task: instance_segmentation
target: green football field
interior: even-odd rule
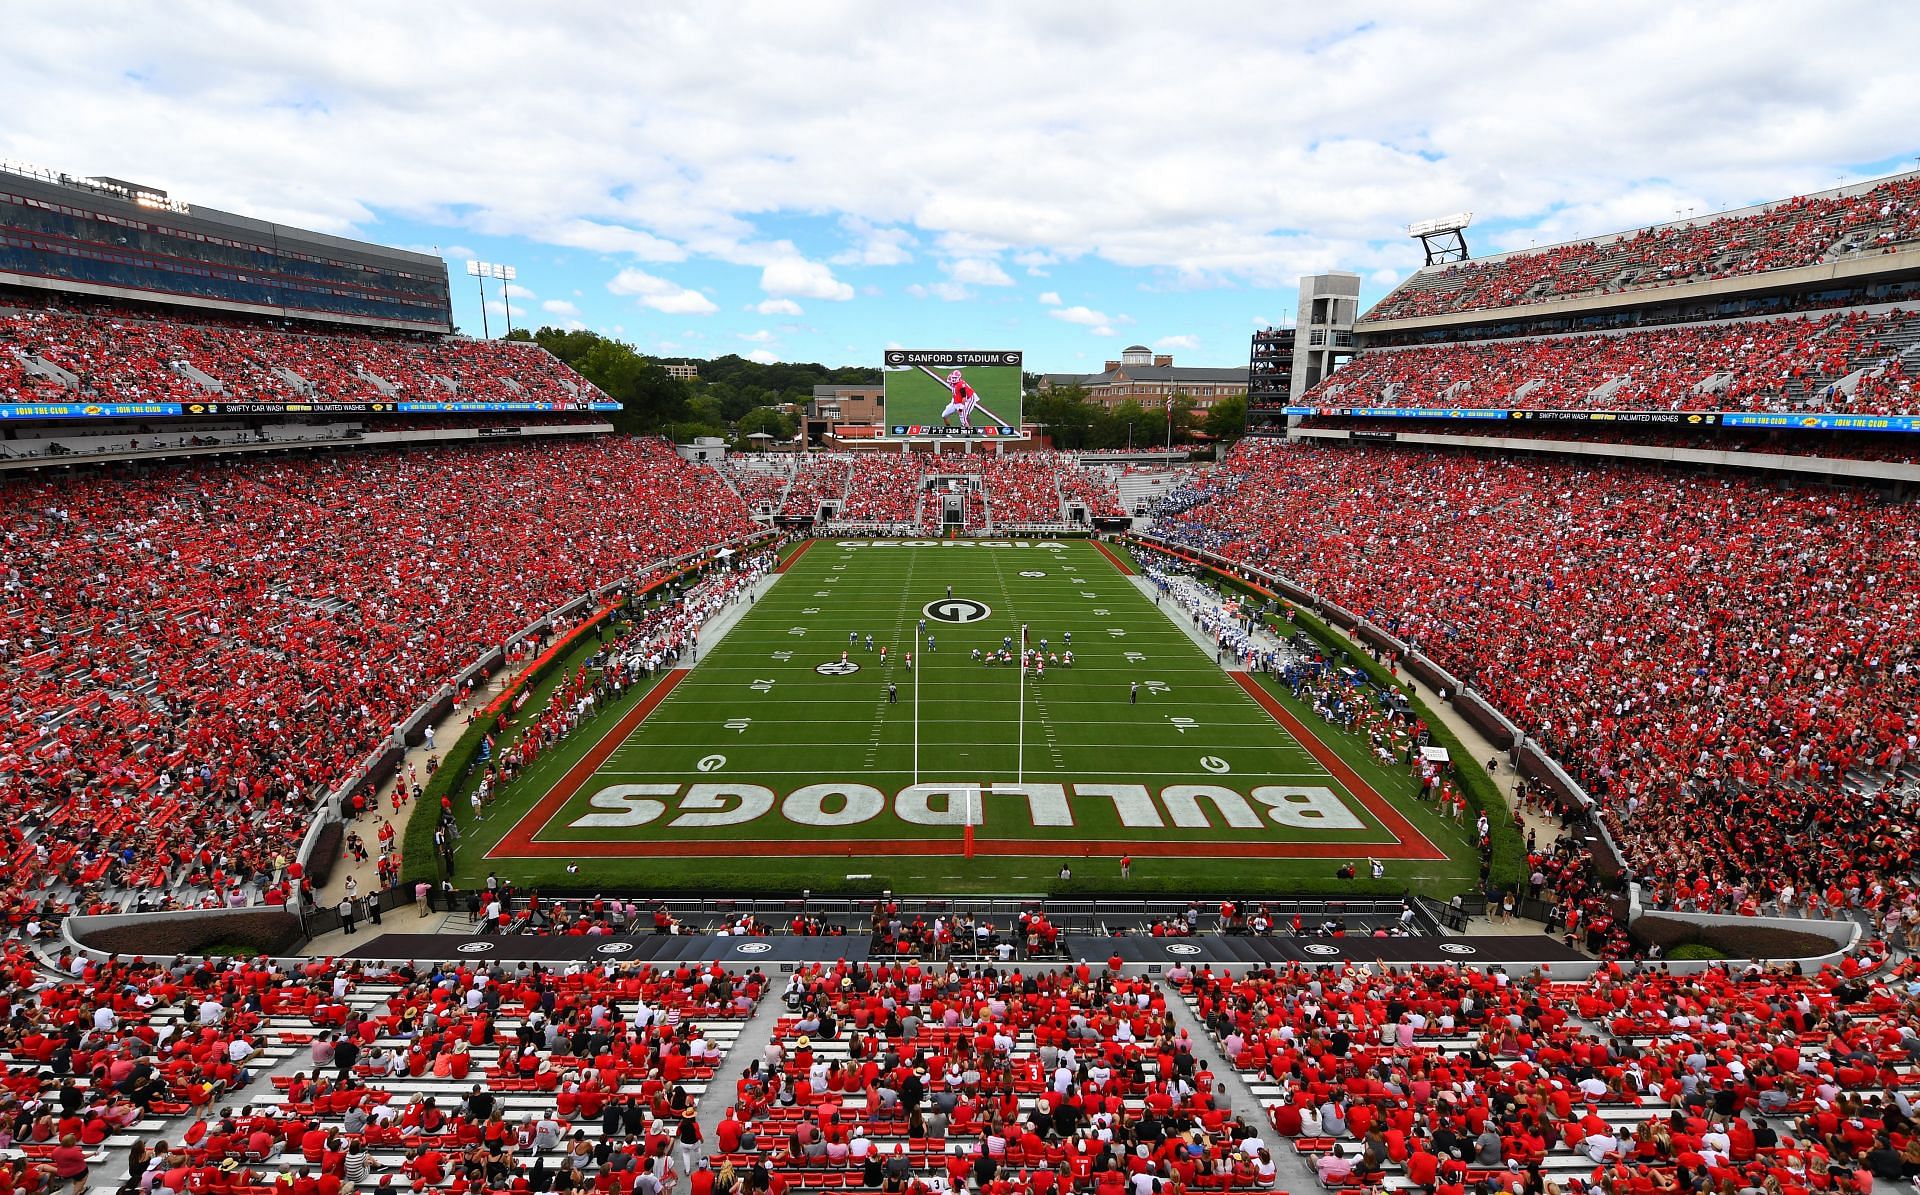
[[[1248,684],[1223,668],[1100,547],[1088,541],[819,541],[806,545],[772,587],[698,663],[605,711],[508,787],[484,821],[464,827],[457,879],[476,880],[491,871],[554,887],[724,891],[1097,892],[1341,891],[1332,873],[1343,862],[1383,859],[1388,878],[1352,891],[1453,893],[1471,882],[1475,864],[1460,829],[1415,802],[1404,770],[1382,768],[1275,688]],[[1074,665],[1050,664],[1042,676],[974,658],[1021,639],[1059,656],[1071,640]],[[1132,856],[1132,878],[1120,877],[1121,855]]]

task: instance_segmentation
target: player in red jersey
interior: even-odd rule
[[[962,371],[956,369],[949,374],[947,381],[951,391],[950,401],[941,414],[943,425],[952,426],[948,421],[951,416],[959,413],[961,428],[971,428],[971,415],[979,400],[978,394],[964,378]]]

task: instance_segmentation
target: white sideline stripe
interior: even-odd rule
[[[1110,742],[1076,741],[1062,744],[1064,748],[1104,750],[1125,747],[1170,748],[1181,746],[1180,737],[1162,741]],[[847,752],[851,748],[845,743],[814,743],[762,742],[761,746],[783,750],[805,750]],[[1188,741],[1196,750],[1224,752],[1261,751],[1300,752],[1300,748],[1284,745],[1245,745],[1228,748],[1204,748],[1197,739]],[[1015,747],[1009,740],[996,738],[988,740],[945,739],[939,745],[945,747]],[[704,741],[688,743],[667,743],[651,742],[646,745],[651,750],[673,747],[699,748],[709,744]]]
[[[780,725],[871,725],[873,720],[869,718],[851,719],[822,718],[818,719],[801,719],[781,718]],[[978,718],[933,718],[921,717],[921,725],[962,725],[977,726],[998,720]],[[693,719],[667,719],[649,718],[645,725],[683,725],[712,726],[713,718]],[[1115,700],[1071,702],[1055,700],[1052,704],[1070,704],[1112,706]],[[1222,728],[1243,725],[1236,723],[1210,723],[1205,724],[1210,728]],[[863,699],[858,701],[849,700],[844,704],[864,706],[872,703]],[[1258,729],[1260,724],[1248,722],[1245,728]],[[810,702],[808,704],[843,704],[839,702]]]
[[[787,770],[754,769],[726,770],[699,774],[702,778],[718,782],[722,779],[743,780],[753,777],[788,776],[820,777],[822,773],[818,767]],[[1268,772],[1246,771],[1216,776],[1206,783],[1223,784],[1232,779],[1325,781],[1331,778],[1327,772]],[[1197,774],[1189,771],[1153,772],[1130,769],[1123,771],[1101,771],[1069,768],[1070,775],[1064,782],[1075,783],[1084,779],[1139,776],[1171,777],[1193,780]],[[655,767],[641,770],[601,770],[598,775],[609,777],[673,777],[677,771]],[[979,778],[986,768],[930,769],[922,767],[922,775],[957,776]],[[867,770],[869,776],[907,776],[908,768],[892,770]],[[990,780],[980,780],[984,786],[998,782]]]

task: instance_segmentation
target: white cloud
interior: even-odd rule
[[[560,299],[550,299],[542,302],[541,309],[552,314],[569,317],[576,317],[580,315],[580,310],[576,304],[568,300]]]
[[[800,297],[839,302],[852,299],[854,295],[852,286],[836,279],[827,265],[797,257],[789,257],[770,262],[764,267],[760,282],[761,288],[771,295],[795,295]]]
[[[950,302],[956,302],[972,298],[974,293],[961,283],[943,280],[921,284],[912,284],[907,287],[907,293],[913,297],[922,298],[935,297]]]
[[[762,315],[776,315],[799,316],[805,313],[803,308],[797,303],[789,299],[780,298],[763,300],[752,309]]]
[[[747,354],[747,359],[764,364],[776,364],[780,359],[776,354],[764,349],[756,349]]]
[[[835,264],[855,266],[880,267],[905,264],[913,260],[910,250],[918,242],[907,229],[894,227],[878,227],[856,216],[843,216],[840,225],[857,240],[854,246],[830,259]]]
[[[638,229],[574,218],[551,226],[539,233],[539,238],[555,244],[605,253],[624,254],[649,262],[672,262],[686,260],[686,251],[678,245]]]
[[[641,304],[654,310],[671,314],[711,314],[719,309],[714,303],[698,291],[683,287],[666,279],[648,274],[636,268],[629,268],[621,271],[607,283],[607,290],[616,295],[636,297]]]
[[[462,261],[474,259],[477,255],[473,250],[462,245],[443,246],[416,243],[397,246],[407,251],[441,257],[445,259]],[[461,271],[453,271],[457,274]]]
[[[1153,347],[1162,350],[1197,350],[1200,344],[1199,337],[1188,334],[1180,334],[1163,337],[1153,342]]]
[[[1050,291],[1041,293],[1038,297],[1038,302],[1044,305],[1057,307],[1063,303],[1059,293]]]
[[[1115,335],[1115,329],[1110,326],[1100,325],[1089,329],[1090,334],[1103,338],[1111,337]]]
[[[1106,314],[1083,306],[1075,306],[1055,309],[1048,312],[1050,317],[1072,324],[1087,326],[1105,325],[1112,322]]]
[[[1013,256],[1014,262],[1025,268],[1029,276],[1046,277],[1050,275],[1044,267],[1057,263],[1060,259],[1049,253],[1031,250],[1017,253]]]
[[[1082,257],[1148,271],[1171,285],[1291,285],[1298,275],[1332,266],[1401,275],[1415,259],[1400,230],[1411,220],[1471,208],[1483,250],[1631,228],[1690,205],[1705,210],[1831,185],[1836,175],[1910,155],[1920,116],[1920,68],[1908,54],[1861,65],[1858,28],[1889,47],[1920,42],[1920,5],[1710,6],[1619,0],[1600,24],[1567,7],[1464,0],[1442,5],[1359,4],[1293,12],[1284,38],[1253,2],[1193,6],[1180,22],[1084,22],[1078,9],[1029,4],[982,23],[966,5],[930,9],[846,0],[827,17],[806,5],[634,6],[613,18],[590,6],[564,6],[531,25],[513,10],[430,1],[389,6],[208,3],[180,22],[164,6],[43,3],[10,6],[9,36],[37,50],[0,73],[0,105],[24,116],[0,129],[0,155],[150,180],[191,202],[348,235],[433,225],[466,239],[519,237],[642,263],[704,260],[764,270],[770,294],[842,302],[847,284],[760,225],[808,218],[839,225],[831,266],[900,265],[918,250],[948,261],[995,258],[1031,274]],[[927,86],[925,58],[897,51],[909,38],[919,45],[967,45],[967,78],[961,89]],[[1276,120],[1270,80],[1291,81],[1285,120]],[[480,151],[448,128],[484,125]],[[1607,81],[1600,93],[1565,86],[1569,76]],[[728,46],[728,70],[711,70],[716,45]],[[830,74],[844,86],[793,87]]]
[[[954,281],[963,284],[998,287],[1013,285],[1013,281],[996,262],[985,258],[964,258],[946,264],[942,267]]]
[[[508,282],[505,287],[507,295],[512,299],[531,300],[537,297],[535,292],[517,283]]]
[[[773,334],[762,328],[751,333],[738,333],[739,339],[756,343],[768,343],[774,339]]]

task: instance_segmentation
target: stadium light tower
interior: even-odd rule
[[[1445,264],[1469,260],[1470,254],[1463,232],[1470,223],[1473,216],[1472,212],[1460,212],[1452,215],[1419,222],[1408,226],[1407,235],[1422,242],[1426,265]]]
[[[502,292],[506,315],[508,336],[512,332],[510,298],[507,285],[517,278],[517,269],[512,266],[469,259],[466,266],[468,275],[476,277],[481,299],[481,312],[483,320],[483,338],[490,338],[485,304],[484,281],[487,277],[502,281]]]

